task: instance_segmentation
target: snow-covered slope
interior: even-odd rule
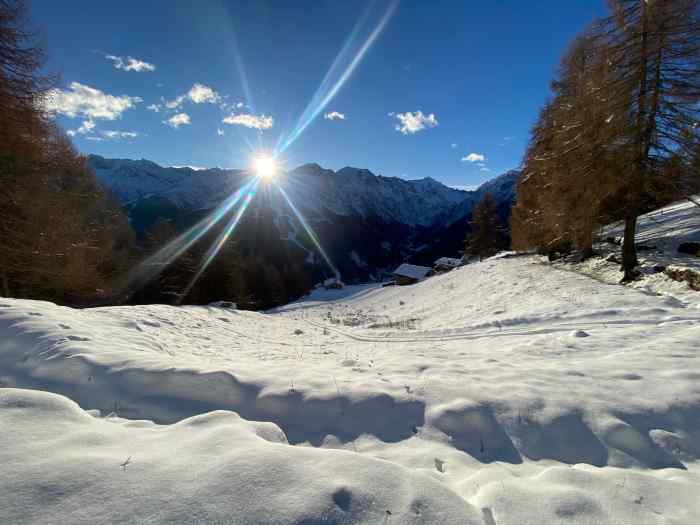
[[[0,427],[13,429],[0,438],[0,461],[11,475],[0,478],[0,521],[35,523],[50,520],[67,523],[142,520],[153,523],[227,520],[232,523],[351,523],[614,524],[700,523],[700,295],[652,293],[599,281],[546,264],[531,256],[486,260],[408,287],[363,286],[322,292],[273,312],[257,313],[210,307],[143,306],[73,310],[42,302],[0,299],[0,382],[6,387],[43,389],[72,398],[81,408],[61,397],[12,389],[0,390]],[[121,418],[86,415],[89,408]]]
[[[681,280],[673,285],[676,296],[694,293],[681,278],[686,272],[693,273],[696,289],[700,284],[700,257],[684,253],[679,253],[678,249],[681,244],[691,242],[700,243],[700,203],[700,196],[695,196],[691,200],[687,199],[669,205],[639,217],[636,240],[642,277],[630,285],[654,293],[665,293],[669,287],[669,274]],[[624,224],[618,223],[604,228],[601,235],[602,241],[595,246],[599,256],[574,265],[567,263],[561,264],[610,283],[619,282],[623,275],[620,269],[619,244],[624,236]]]

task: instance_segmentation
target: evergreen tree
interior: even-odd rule
[[[475,255],[482,258],[491,256],[506,248],[507,245],[501,222],[499,217],[496,202],[490,193],[486,193],[476,207],[473,212],[471,224],[471,232],[466,241],[465,248],[465,253],[471,255]]]

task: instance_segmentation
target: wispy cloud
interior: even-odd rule
[[[333,112],[328,112],[324,114],[324,119],[331,120],[344,120],[346,119],[346,115],[337,111],[331,111]]]
[[[117,96],[107,94],[98,89],[76,82],[72,82],[67,90],[53,89],[48,92],[43,104],[45,110],[54,114],[61,114],[72,118],[83,116],[91,120],[97,119],[114,120],[120,117],[122,113],[142,101],[141,97],[133,97],[125,95]]]
[[[466,156],[461,159],[462,162],[471,162],[469,163],[479,162],[483,163],[485,161],[485,157],[483,154],[477,153],[472,152]]]
[[[472,191],[476,190],[479,186],[480,185],[452,185],[451,188],[464,191]]]
[[[456,143],[452,143],[451,146],[452,149],[456,149],[458,146],[458,144]]]
[[[217,130],[217,135],[219,136],[223,136],[225,133],[223,129],[219,128]]]
[[[100,130],[96,128],[96,124],[92,121],[84,121],[81,126],[77,129],[67,131],[67,134],[72,137],[78,135],[76,134],[84,135],[86,140],[97,141],[110,140],[133,139],[140,135],[140,133],[132,131]]]
[[[179,128],[181,126],[190,124],[190,118],[188,114],[184,113],[178,113],[169,118],[163,122],[167,125],[175,129]]]
[[[272,128],[274,124],[274,120],[273,117],[264,115],[258,116],[250,114],[240,114],[236,115],[232,114],[224,118],[221,122],[231,125],[237,125],[260,130],[264,130]]]
[[[186,95],[181,95],[170,101],[165,101],[167,100],[163,99],[163,105],[168,109],[175,109],[182,105],[182,104],[186,98]]]
[[[113,62],[114,67],[119,70],[141,72],[151,72],[156,69],[153,64],[131,57],[123,57],[107,54],[104,58]]]
[[[435,127],[438,125],[438,120],[433,113],[426,115],[421,111],[414,111],[416,112],[397,113],[399,114],[390,113],[389,115],[394,117],[399,120],[399,124],[396,124],[395,129],[405,135],[414,134],[422,130]]]
[[[155,104],[150,104],[150,105],[146,107],[146,109],[157,113],[161,111],[162,107],[160,104],[157,104],[153,103]]]
[[[100,134],[104,137],[108,139],[113,139],[117,140],[122,139],[133,139],[140,135],[138,132],[130,131],[120,131],[108,130],[106,131],[100,131]]]

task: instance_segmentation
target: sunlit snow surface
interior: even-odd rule
[[[47,303],[0,298],[0,381],[3,386],[47,390],[70,398],[30,390],[0,389],[0,523],[353,523],[614,524],[700,524],[700,295],[668,280],[637,288],[608,284],[530,256],[487,260],[407,287],[366,286],[316,292],[305,300],[268,313],[240,312],[224,308],[144,306],[72,310]]]

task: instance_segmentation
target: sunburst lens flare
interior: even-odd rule
[[[266,179],[270,179],[274,177],[278,172],[278,168],[276,160],[272,157],[268,156],[259,156],[254,159],[253,163],[253,167],[254,171],[258,177]]]

